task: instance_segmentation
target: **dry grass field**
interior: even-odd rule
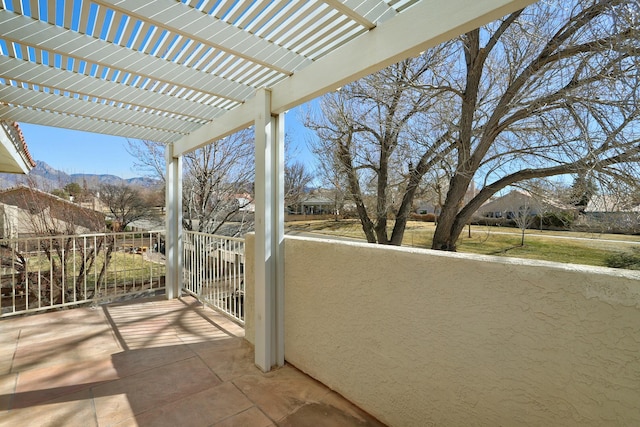
[[[599,266],[606,266],[607,257],[621,253],[631,251],[633,247],[640,247],[640,236],[562,231],[526,230],[525,245],[521,246],[521,231],[516,228],[480,226],[472,226],[465,229],[458,242],[458,251],[472,253],[534,259]],[[291,222],[286,224],[288,230],[354,238],[365,240],[359,220],[344,220],[336,221],[328,220],[326,221],[313,221]],[[403,246],[430,248],[435,227],[434,223],[410,221],[405,232]]]

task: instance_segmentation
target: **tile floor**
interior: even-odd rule
[[[383,426],[379,422],[318,382],[289,365],[266,374],[253,365],[253,349],[243,338],[243,329],[214,311],[203,307],[191,297],[176,300],[144,299],[92,308],[81,308],[17,318],[0,319],[0,426],[231,426],[254,427],[273,426]]]

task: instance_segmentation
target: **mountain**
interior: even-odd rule
[[[33,181],[38,188],[46,191],[61,188],[70,183],[75,182],[84,187],[86,182],[86,188],[95,188],[102,184],[123,185],[129,185],[148,188],[152,188],[161,185],[160,181],[146,177],[137,177],[126,179],[121,178],[117,176],[108,174],[68,174],[52,167],[45,162],[37,160],[35,168],[27,175],[10,174],[0,173],[0,189],[7,188],[22,184],[28,184],[29,181]]]

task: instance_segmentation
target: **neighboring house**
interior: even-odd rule
[[[632,201],[629,197],[614,195],[594,195],[589,201],[587,205],[584,209],[585,213],[609,213],[632,212],[640,212],[640,206]]]
[[[160,217],[154,219],[142,219],[134,221],[128,224],[127,229],[133,231],[153,231],[160,230],[164,228],[165,224],[164,218]]]
[[[520,212],[526,211],[530,215],[536,215],[551,212],[561,212],[575,210],[572,206],[565,205],[559,202],[540,196],[534,196],[528,192],[521,190],[513,190],[505,195],[489,201],[480,207],[475,215],[476,217],[506,219],[512,219]]]
[[[85,194],[87,195],[83,195],[82,200],[78,201],[72,199],[71,201],[80,206],[87,209],[100,212],[109,213],[109,208],[98,196],[90,194]]]
[[[105,227],[105,215],[99,212],[79,206],[71,202],[45,192],[27,187],[21,186],[0,192],[0,213],[2,217],[0,235],[4,237],[18,237],[38,235],[63,234],[77,234],[91,232],[103,231]]]
[[[251,195],[247,193],[241,194],[235,194],[234,196],[237,202],[239,207],[239,211],[244,212],[255,212],[255,204],[253,199]]]
[[[313,193],[305,196],[299,204],[292,206],[288,206],[288,213],[298,215],[320,215],[333,214],[335,211],[335,200],[334,200],[319,193]]]
[[[590,200],[584,210],[583,221],[588,225],[604,225],[608,228],[615,228],[624,231],[637,231],[640,227],[640,207],[627,197],[609,194],[610,195],[594,195]]]
[[[17,122],[10,123],[4,120],[0,120],[0,172],[8,173],[27,174],[36,165],[29,152],[21,130]]]

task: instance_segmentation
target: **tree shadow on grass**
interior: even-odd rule
[[[525,245],[514,245],[516,246],[512,246],[498,250],[487,253],[490,255],[499,255],[506,254],[510,251],[516,249],[521,249],[527,246]]]

